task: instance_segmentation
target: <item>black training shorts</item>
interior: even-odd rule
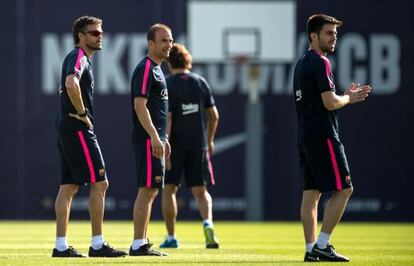
[[[106,179],[106,173],[104,161],[101,152],[96,136],[91,129],[87,130],[86,130],[71,131],[73,132],[67,131],[68,132],[57,131],[57,140],[61,169],[61,184],[72,184],[85,185],[89,183],[92,184]]]
[[[324,140],[318,140],[308,143],[299,145],[299,157],[300,171],[304,181],[304,190],[310,190],[315,189],[321,192],[336,191],[352,187],[352,186],[349,168],[343,145],[339,140],[333,138],[329,138]]]
[[[171,169],[166,172],[165,184],[173,184],[179,187],[182,176],[184,176],[187,188],[188,187],[211,185],[209,184],[214,185],[215,183],[213,171],[211,161],[207,150],[182,150],[173,148],[170,158],[171,160]]]
[[[156,158],[152,154],[151,139],[145,139],[147,140],[137,141],[133,140],[133,147],[136,170],[136,174],[138,183],[138,187],[157,188],[163,188],[164,181],[165,167],[165,156],[161,159]]]

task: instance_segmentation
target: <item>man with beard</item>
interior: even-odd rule
[[[338,254],[329,242],[331,234],[341,218],[349,198],[353,190],[350,173],[343,146],[340,140],[338,132],[338,117],[337,110],[354,103],[364,101],[371,91],[370,85],[361,86],[353,83],[346,89],[343,95],[338,94],[335,86],[330,62],[326,55],[333,52],[336,44],[337,36],[337,30],[343,23],[335,18],[322,14],[317,14],[310,17],[307,22],[307,32],[310,43],[310,48],[297,62],[294,73],[294,92],[298,121],[298,139],[300,171],[304,181],[304,185],[301,210],[301,219],[303,224],[306,246],[305,261],[350,261],[347,257]],[[324,211],[323,223],[318,239],[316,239],[318,205],[321,193],[332,192],[330,199]]]
[[[101,50],[103,37],[102,20],[91,16],[82,16],[75,21],[73,27],[73,39],[76,47],[66,57],[63,63],[62,70],[60,93],[61,111],[58,116],[56,123],[59,155],[61,166],[61,183],[55,204],[57,235],[52,257],[84,257],[81,253],[67,243],[66,235],[72,200],[81,185],[90,185],[89,202],[89,208],[92,230],[92,242],[89,252],[89,257],[118,257],[127,255],[126,252],[116,250],[106,243],[102,234],[105,194],[109,184],[107,178],[105,166],[99,145],[93,129],[94,120],[93,99],[94,82],[90,59],[96,50]]]

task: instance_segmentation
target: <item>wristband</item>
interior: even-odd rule
[[[84,109],[86,110],[82,113],[78,113],[79,116],[82,117],[86,117],[88,114],[89,113],[87,108]]]

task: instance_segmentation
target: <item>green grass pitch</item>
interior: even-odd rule
[[[130,257],[110,259],[106,258],[61,259],[51,258],[55,237],[55,226],[54,221],[0,221],[0,265],[34,265],[38,266],[49,265],[147,265],[151,264],[180,265],[291,265],[303,263],[304,247],[301,224],[297,222],[216,222],[215,227],[221,245],[219,250],[208,250],[204,248],[204,240],[201,222],[179,222],[177,226],[177,234],[181,244],[180,249],[165,249],[170,256],[164,257]],[[339,252],[349,256],[353,265],[414,265],[414,223],[347,223],[343,222],[337,228],[331,241]],[[127,251],[131,243],[133,230],[132,221],[106,221],[104,225],[105,239],[113,246]],[[68,234],[69,243],[86,255],[90,242],[90,224],[86,221],[71,221]],[[156,248],[162,242],[166,233],[164,225],[161,221],[152,221],[149,227],[149,238]],[[319,263],[326,266],[332,263]]]

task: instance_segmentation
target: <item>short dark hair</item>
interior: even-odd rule
[[[80,32],[84,32],[87,25],[95,25],[102,24],[102,20],[99,18],[91,16],[85,16],[87,15],[83,16],[82,16],[76,19],[73,25],[72,32],[75,45],[77,45],[79,42],[80,41],[78,35]]]
[[[316,33],[319,35],[321,30],[325,24],[333,24],[339,27],[343,25],[343,22],[331,16],[330,16],[323,14],[313,14],[315,15],[310,16],[307,22],[307,32],[309,41],[311,42],[310,34],[312,33]]]
[[[184,45],[176,43],[174,43],[171,49],[168,59],[167,59],[170,64],[172,68],[178,68],[191,69],[192,65],[192,57],[191,55]]]
[[[151,40],[154,41],[155,41],[155,35],[158,30],[163,29],[167,30],[167,31],[171,32],[171,29],[167,26],[163,24],[159,23],[152,25],[147,32],[147,41]]]

